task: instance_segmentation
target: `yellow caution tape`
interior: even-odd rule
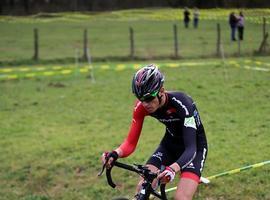
[[[47,76],[51,76],[55,74],[53,71],[46,71],[42,73],[44,74],[43,75]]]
[[[62,70],[60,71],[45,71],[45,70],[49,68],[41,67],[34,67],[8,68],[4,68],[0,69],[0,72],[5,73],[9,73],[14,71],[27,72],[31,70],[32,71],[44,71],[41,75],[39,72],[34,73],[18,74],[11,74],[4,76],[0,76],[1,80],[5,80],[5,79],[9,80],[16,79],[23,77],[29,78],[37,76],[51,76],[59,74],[66,75],[70,74],[78,70],[81,73],[86,73],[92,70],[94,66],[90,65],[88,65],[80,68],[75,68],[75,67],[67,69],[63,69],[65,68],[61,66],[54,66],[49,69],[54,70]],[[213,62],[205,62],[207,63],[201,62],[187,62],[185,63],[181,63],[181,65],[178,63],[162,63],[161,62],[160,67],[167,67],[174,68],[182,66],[193,66],[206,65],[213,64]],[[117,71],[121,71],[128,68],[138,69],[142,66],[144,65],[140,64],[135,64],[131,65],[127,64],[117,64],[114,69],[109,65],[100,65],[99,69],[105,70],[112,69],[116,70]],[[254,70],[268,72],[270,71],[268,68],[252,67],[249,65],[244,65],[234,60],[232,60],[228,62],[228,63],[235,67],[241,67],[245,69],[252,70]],[[263,65],[263,64],[268,66],[267,63],[264,63],[260,61],[244,60],[244,63],[249,64],[253,63],[257,65]]]
[[[61,73],[64,74],[69,74],[73,71],[71,70],[62,70]]]
[[[11,80],[16,79],[18,79],[18,75],[14,74],[10,75],[9,76],[8,74],[7,79]]]
[[[101,65],[100,68],[104,70],[110,69],[110,66],[108,65]]]
[[[118,71],[121,71],[125,69],[126,67],[126,65],[120,64],[119,63],[116,67],[117,72]]]

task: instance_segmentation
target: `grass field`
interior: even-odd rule
[[[96,84],[84,75],[54,76],[0,82],[0,161],[0,199],[46,200],[59,199],[63,200],[78,199],[108,199],[121,195],[132,196],[137,179],[135,175],[115,169],[116,182],[123,184],[119,190],[113,190],[106,184],[105,177],[98,178],[97,174],[101,166],[99,158],[102,152],[117,147],[122,141],[127,133],[131,119],[131,114],[134,98],[130,91],[131,77],[136,70],[130,68],[122,70],[104,70],[95,67]],[[263,161],[269,159],[269,132],[270,124],[269,109],[270,91],[269,72],[244,69],[245,63],[243,59],[237,59],[238,68],[228,62],[225,66],[218,60],[205,59],[200,62],[216,63],[202,66],[160,67],[166,78],[165,87],[169,90],[181,90],[191,95],[197,102],[207,134],[209,145],[209,152],[204,173],[205,177],[228,170]],[[270,199],[270,165],[250,170],[233,175],[213,180],[210,185],[201,185],[195,199]],[[147,118],[144,126],[142,135],[136,152],[124,161],[128,163],[143,163],[156,147],[163,135],[164,127],[153,119]],[[270,59],[266,57],[253,60],[251,66],[260,61],[265,69],[270,69],[269,64]],[[192,62],[192,60],[183,60],[178,63]],[[166,61],[153,61],[159,64]]]
[[[128,131],[131,118],[131,113],[135,99],[130,90],[131,78],[137,67],[150,62],[158,63],[166,77],[165,87],[169,90],[180,90],[186,92],[196,100],[207,134],[209,145],[209,152],[203,176],[207,177],[218,173],[267,160],[270,160],[270,137],[269,133],[270,127],[270,56],[258,57],[252,56],[262,40],[262,17],[266,17],[269,33],[270,9],[256,9],[244,10],[246,18],[245,40],[241,44],[241,58],[228,58],[237,54],[238,46],[230,41],[227,20],[230,10],[216,9],[202,10],[199,30],[184,30],[182,22],[182,9],[147,9],[145,10],[130,10],[96,13],[76,13],[42,14],[26,17],[0,16],[0,23],[0,159],[0,199],[7,200],[19,199],[26,200],[64,200],[109,199],[120,195],[132,196],[138,178],[133,174],[114,169],[116,182],[123,184],[119,190],[112,190],[106,183],[105,176],[97,178],[101,165],[99,158],[102,152],[117,147],[124,139]],[[194,199],[221,200],[270,200],[270,165],[215,179],[208,185],[201,185]],[[164,132],[164,127],[153,119],[147,117],[136,152],[124,161],[128,163],[143,163],[157,146]],[[88,29],[89,42],[93,63],[95,83],[89,77],[90,73],[88,64],[75,62],[75,54],[82,55],[82,37],[84,28]],[[151,59],[124,62],[129,55],[128,29],[131,25],[135,30],[136,57]],[[225,60],[210,59],[216,52],[216,23],[221,24]],[[178,60],[166,60],[173,55],[173,31],[171,26],[176,23],[178,27],[180,53],[183,58]],[[33,30],[39,27],[40,39],[40,60],[37,64],[31,60],[33,53]],[[96,62],[103,59],[107,62]],[[174,187],[174,183],[167,187]]]
[[[0,17],[0,35],[1,39],[0,44],[0,65],[13,65],[30,63],[33,55],[33,28],[39,28],[40,55],[40,62],[70,62],[78,53],[81,57],[83,53],[83,33],[84,29],[88,30],[89,47],[93,60],[123,60],[128,58],[130,54],[129,27],[133,27],[134,31],[135,47],[135,56],[141,59],[144,58],[150,59],[157,58],[169,58],[174,56],[173,29],[175,23],[178,27],[179,49],[179,55],[184,58],[213,57],[216,53],[217,23],[220,23],[222,33],[221,34],[222,46],[226,56],[238,56],[238,42],[230,42],[230,30],[227,19],[231,11],[239,12],[235,9],[226,10],[222,9],[215,9],[201,10],[201,18],[198,30],[195,30],[191,26],[188,30],[183,27],[181,9],[148,9],[144,10],[127,10],[110,12],[94,13],[71,13],[49,14],[42,14],[26,17],[16,17],[4,16]],[[246,19],[244,40],[241,44],[241,55],[248,56],[253,55],[255,50],[258,50],[262,39],[262,18],[265,17],[267,23],[266,32],[269,32],[270,13],[269,9],[250,9],[244,11]]]

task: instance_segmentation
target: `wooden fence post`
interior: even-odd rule
[[[134,56],[134,32],[132,27],[129,28],[130,38],[130,56],[133,60]]]
[[[263,40],[266,34],[266,19],[267,18],[263,17]]]
[[[263,40],[261,41],[264,41],[266,34],[266,19],[267,18],[263,17]],[[265,52],[266,48],[265,49],[265,45],[263,45],[261,51],[261,52]]]
[[[33,58],[36,62],[39,58],[39,43],[38,30],[36,27],[34,30],[34,53]]]
[[[83,46],[83,57],[82,58],[83,60],[87,60],[87,53],[88,43],[88,39],[87,34],[88,36],[87,31],[87,29],[84,30]]]
[[[266,33],[264,38],[259,48],[258,52],[261,53],[265,53],[266,49],[267,44],[268,45],[267,43],[268,33]]]
[[[238,56],[242,55],[241,54],[241,42],[239,36],[238,38]]]
[[[220,56],[221,50],[221,34],[220,29],[220,25],[218,22],[217,27],[217,38],[216,51],[216,55],[219,56]]]
[[[175,24],[173,25],[174,35],[174,48],[175,58],[178,58],[179,57],[178,52],[178,35],[177,31],[178,33],[177,29],[177,25]]]

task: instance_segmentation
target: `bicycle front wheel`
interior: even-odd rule
[[[111,199],[113,200],[130,200],[128,198],[122,197],[117,197],[115,198]]]

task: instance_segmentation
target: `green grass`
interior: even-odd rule
[[[130,54],[129,33],[129,27],[133,27],[135,40],[135,56],[140,59],[169,58],[174,56],[173,31],[173,24],[177,24],[178,28],[179,48],[179,54],[184,58],[211,57],[215,56],[216,50],[216,31],[217,23],[220,23],[222,32],[221,37],[224,50],[226,57],[238,55],[238,43],[230,41],[230,29],[227,21],[229,12],[238,10],[234,9],[227,10],[221,9],[215,9],[201,10],[201,19],[198,30],[190,29],[184,29],[182,21],[182,10],[178,9],[148,9],[144,10],[127,10],[110,12],[92,13],[65,13],[40,15],[25,17],[16,17],[2,16],[0,19],[0,35],[1,39],[0,44],[0,64],[7,65],[27,64],[32,63],[33,49],[33,29],[38,27],[40,42],[40,62],[69,62],[74,58],[77,53],[82,57],[83,51],[83,30],[88,29],[89,46],[91,55],[94,61],[103,60],[124,60],[128,59]],[[260,44],[262,40],[262,17],[266,17],[268,24],[270,19],[269,16],[269,9],[249,9],[244,11],[246,17],[245,40],[241,44],[241,55],[253,55],[254,51],[259,49]],[[269,33],[269,24],[266,29]]]
[[[110,199],[116,196],[125,195],[132,196],[138,178],[134,175],[114,168],[116,182],[123,184],[119,190],[113,190],[106,184],[105,176],[98,178],[97,174],[101,166],[99,158],[102,152],[117,147],[123,140],[128,132],[133,104],[135,99],[130,90],[131,77],[136,70],[128,69],[122,71],[108,70],[95,69],[96,84],[83,75],[43,77],[36,79],[9,81],[0,81],[0,161],[0,193],[1,199],[46,200],[59,199],[63,200],[78,199]],[[178,68],[161,68],[166,77],[165,87],[169,90],[181,90],[191,95],[196,101],[201,114],[202,120],[205,126],[209,144],[209,152],[204,173],[205,177],[228,170],[263,161],[269,159],[269,130],[270,126],[269,107],[270,93],[269,72],[263,72],[234,67],[227,63],[226,67],[221,64],[199,66],[182,66]],[[270,165],[229,176],[215,179],[209,186],[201,185],[195,199],[270,199],[269,187],[270,183]],[[154,150],[164,133],[164,127],[153,119],[147,117],[136,152],[124,161],[130,163],[143,163]],[[265,63],[269,63],[269,57],[258,59]],[[241,66],[245,65],[245,60],[237,59]],[[201,60],[212,61],[219,63],[217,60]],[[269,64],[263,66],[270,69]]]
[[[122,71],[110,70],[102,70],[100,60],[106,60],[109,65],[116,65],[110,60],[126,60],[129,55],[129,42],[128,27],[133,26],[135,33],[136,56],[142,59],[164,58],[173,56],[173,42],[172,25],[176,23],[178,27],[180,53],[183,58],[209,57],[215,55],[216,24],[221,23],[223,45],[226,58],[237,55],[238,50],[237,43],[230,42],[227,18],[230,10],[218,9],[202,10],[199,30],[184,29],[182,22],[182,10],[174,9],[148,9],[93,13],[74,13],[42,14],[26,17],[18,17],[0,16],[0,66],[35,64],[31,70],[37,70],[36,62],[32,62],[33,28],[39,28],[40,36],[40,64],[50,70],[55,64],[68,68],[73,65],[77,49],[82,56],[82,43],[83,29],[87,28],[91,53],[94,62],[96,82],[95,84],[88,78],[75,72],[68,76],[59,75],[48,77],[40,76],[34,79],[23,79],[0,82],[0,193],[1,199],[45,200],[60,199],[66,200],[75,199],[109,199],[116,196],[133,194],[137,176],[114,168],[117,182],[124,183],[119,190],[113,190],[106,184],[105,177],[100,178],[96,176],[101,166],[99,158],[102,152],[116,147],[122,142],[128,131],[134,99],[130,91],[131,76],[136,70],[129,68]],[[193,96],[197,103],[206,129],[209,143],[209,152],[204,173],[205,177],[218,173],[269,159],[269,101],[270,97],[269,82],[269,72],[264,72],[244,69],[245,66],[269,68],[269,57],[253,57],[245,59],[236,59],[236,64],[227,59],[224,66],[219,60],[201,59],[194,62],[211,62],[218,63],[201,66],[192,66],[183,65],[177,68],[161,68],[166,76],[166,88],[172,90],[182,90]],[[237,174],[213,180],[209,186],[201,185],[194,199],[270,199],[269,187],[270,173],[269,165]],[[269,22],[269,8],[244,10],[246,17],[245,41],[241,45],[241,54],[247,56],[252,55],[258,48],[262,38],[262,19],[264,15]],[[143,163],[157,146],[163,134],[163,126],[149,117],[145,123],[142,135],[136,152],[124,161],[130,163]],[[157,63],[170,62],[186,63],[194,60],[167,60],[161,61],[153,60]],[[22,77],[26,74],[14,66],[14,72],[8,74],[18,73]],[[127,65],[143,63],[143,61],[127,62]]]

